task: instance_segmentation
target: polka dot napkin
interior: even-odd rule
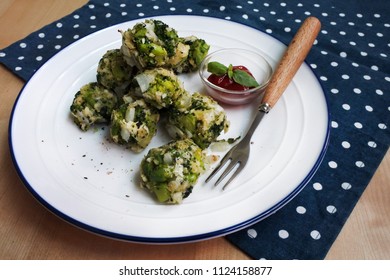
[[[159,0],[113,1],[94,0],[73,13],[33,33],[24,39],[0,51],[0,61],[14,73],[26,81],[52,56],[71,43],[93,32],[117,23],[144,17],[173,14],[211,16],[245,24],[272,35],[287,45],[303,20],[310,15],[318,17],[322,23],[322,30],[307,60],[322,85],[328,101],[331,119],[329,148],[320,167],[304,189],[283,208],[268,218],[248,228],[227,236],[231,242],[255,259],[323,259],[387,151],[390,141],[389,126],[390,100],[390,63],[389,59],[390,41],[390,2],[353,0],[339,1],[317,0],[283,1],[266,0],[252,1],[241,0],[223,1],[196,0],[192,1]]]

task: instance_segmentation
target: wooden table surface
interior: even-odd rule
[[[0,64],[0,151],[1,155],[0,168],[0,259],[249,259],[246,255],[222,237],[194,243],[175,245],[147,245],[118,241],[95,235],[70,225],[48,211],[36,201],[23,185],[18,176],[12,163],[8,143],[8,124],[13,104],[24,83]],[[390,153],[389,151],[329,252],[326,259],[390,259]],[[0,50],[38,29],[72,12],[87,2],[86,0],[36,0],[32,1],[20,0],[0,0]]]

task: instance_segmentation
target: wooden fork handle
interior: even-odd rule
[[[308,17],[303,23],[290,43],[278,65],[265,91],[262,103],[266,103],[272,108],[279,99],[285,90],[304,61],[312,46],[321,28],[321,23],[316,17]]]

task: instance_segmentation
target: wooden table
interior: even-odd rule
[[[248,257],[224,238],[217,238],[210,240],[188,244],[174,245],[145,245],[113,240],[95,235],[77,228],[60,219],[41,206],[30,194],[23,185],[18,176],[12,163],[8,145],[8,123],[13,104],[24,83],[0,64],[0,151],[1,155],[0,170],[0,259],[248,259]],[[385,158],[325,259],[390,259],[390,151]],[[14,0],[0,0],[0,49],[16,41],[23,38],[32,32],[70,13],[87,2],[86,0],[74,0],[70,1],[56,0],[36,0],[32,1]]]

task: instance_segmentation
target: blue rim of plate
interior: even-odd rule
[[[279,202],[262,213],[235,225],[218,230],[201,234],[178,237],[146,237],[121,234],[100,229],[81,222],[69,216],[58,210],[52,205],[43,199],[34,189],[32,185],[28,182],[19,166],[15,156],[12,141],[12,127],[15,110],[19,100],[29,82],[27,81],[19,93],[12,108],[8,129],[8,140],[12,161],[16,169],[18,175],[24,185],[34,198],[47,209],[54,214],[65,221],[77,227],[98,235],[119,240],[139,243],[156,244],[168,244],[194,242],[224,236],[235,232],[250,226],[268,217],[280,209],[284,206],[300,193],[312,178],[320,166],[325,156],[329,144],[330,132],[330,115],[328,99],[324,91],[323,85],[319,82],[324,98],[327,111],[327,131],[321,151],[315,163],[312,168],[306,176],[291,193]],[[258,32],[263,32],[250,26],[237,22],[233,23],[241,24]],[[40,68],[41,68],[61,52],[60,51],[45,62]],[[286,45],[279,40],[274,36],[267,34],[282,44]],[[62,50],[69,48],[78,41],[75,41]],[[315,77],[319,81],[317,76],[310,67],[308,67]],[[306,59],[304,62],[307,65]],[[93,33],[86,36],[92,35]]]

